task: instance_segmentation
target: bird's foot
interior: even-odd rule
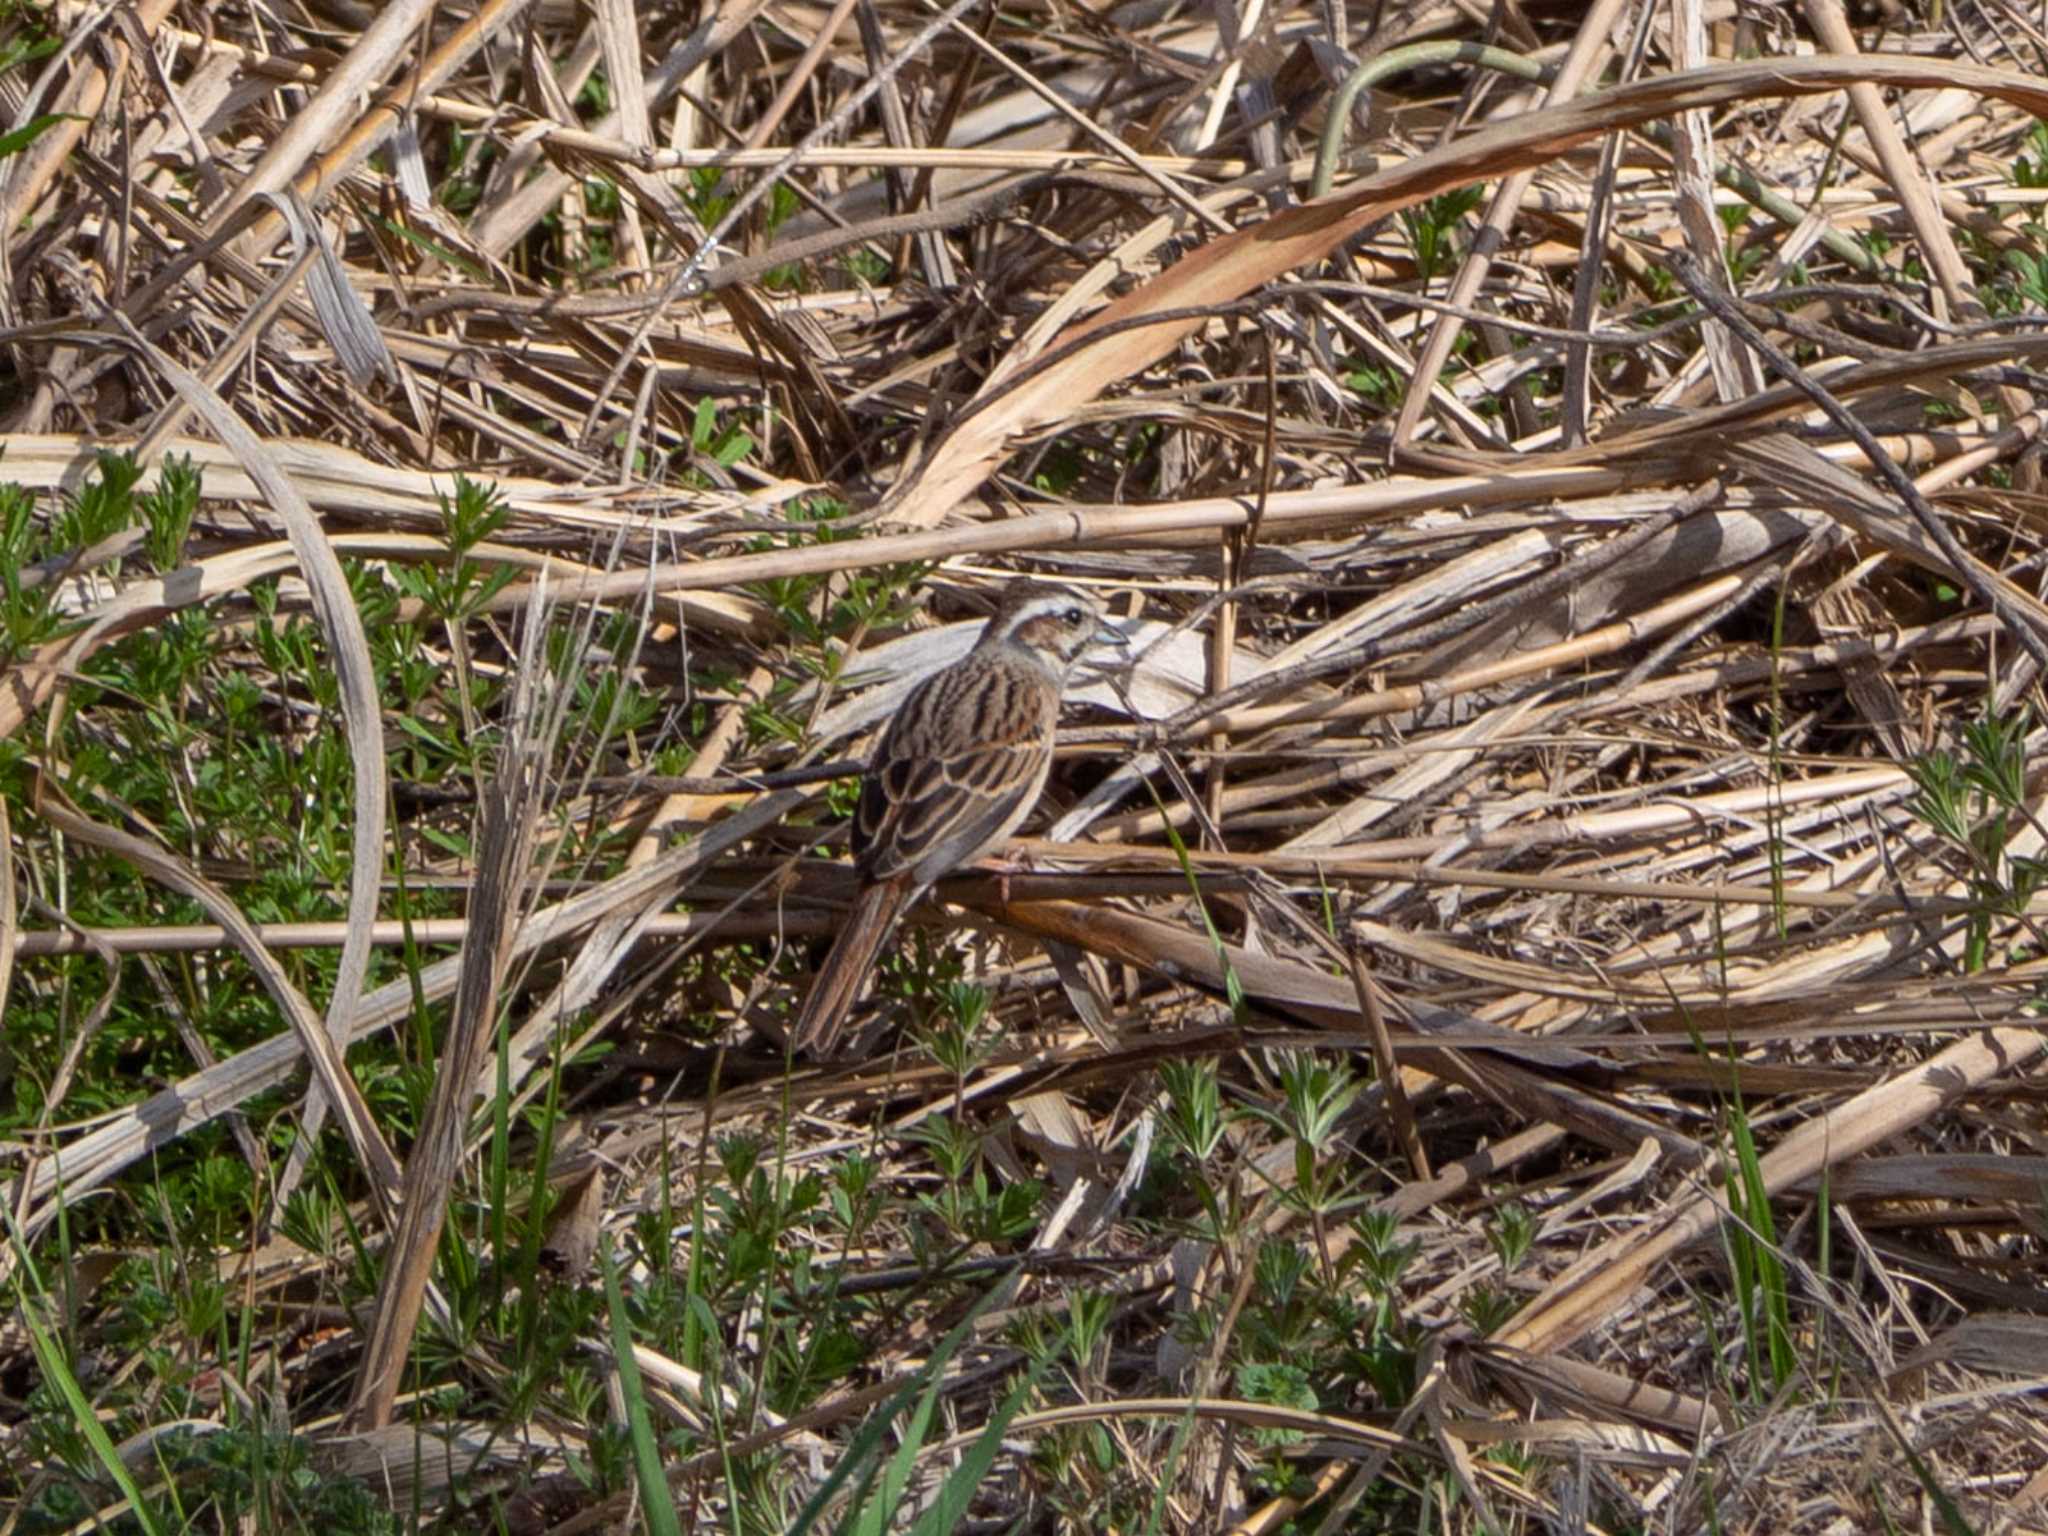
[[[976,871],[994,877],[997,881],[999,903],[1005,907],[1011,903],[1011,881],[1015,876],[1037,872],[1037,866],[1027,853],[1015,851],[978,861]]]

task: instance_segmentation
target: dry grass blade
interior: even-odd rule
[[[333,1040],[309,1001],[300,993],[228,895],[158,849],[129,834],[96,823],[69,805],[58,786],[43,782],[35,804],[39,814],[67,836],[118,855],[163,884],[196,900],[226,931],[292,1026],[298,1048],[312,1065],[314,1080],[340,1115],[343,1129],[380,1203],[395,1209],[400,1167],[378,1129]],[[22,1197],[33,1197],[37,1180],[20,1180]]]
[[[354,794],[348,930],[326,1015],[326,1028],[337,1056],[353,1033],[352,1023],[372,949],[369,935],[381,896],[386,820],[386,777],[378,686],[361,614],[333,548],[312,512],[263,445],[214,391],[136,333],[132,335],[152,365],[236,458],[284,526],[306,583],[340,686],[341,713],[348,735]],[[322,1125],[335,1085],[323,1077],[305,1105],[303,1134],[282,1177],[276,1198],[288,1200]],[[390,1177],[389,1153],[375,1143],[386,1162],[375,1169],[380,1180]],[[366,1118],[350,1135],[359,1149],[365,1147]]]
[[[1061,419],[1082,402],[1166,355],[1224,306],[1325,255],[1369,225],[1431,196],[1481,180],[1541,165],[1601,134],[1677,113],[1768,97],[1831,91],[1858,84],[1966,89],[2048,117],[2048,87],[2025,76],[1942,60],[1860,57],[1854,61],[1814,58],[1720,65],[1620,86],[1589,99],[1544,108],[1445,145],[1327,198],[1206,243],[1168,271],[1066,333],[1042,358],[1018,359],[998,370],[971,406],[889,499],[890,518],[914,526],[934,524],[979,487],[1015,437]]]
[[[111,42],[107,60],[91,59],[76,71],[53,98],[38,102],[61,119],[54,129],[34,141],[11,165],[0,198],[0,212],[9,227],[18,227],[40,203],[68,157],[77,147],[106,101],[110,82],[119,82],[133,64],[130,37],[117,35]],[[175,0],[146,0],[135,8],[134,20],[141,36],[151,36],[175,7]],[[37,83],[37,98],[58,73],[62,58],[53,59]],[[82,33],[73,35],[64,53],[86,46],[87,37]]]
[[[1533,180],[1532,170],[1520,167],[1504,179],[1493,195],[1480,227],[1481,233],[1465,256],[1447,297],[1452,305],[1469,305],[1478,294],[1491,267],[1493,246],[1512,225]],[[1547,89],[1545,104],[1558,104],[1573,99],[1609,48],[1609,38],[1625,6],[1618,0],[1598,0],[1587,11],[1556,74]],[[1393,442],[1397,451],[1410,443],[1464,321],[1454,314],[1439,317],[1415,362],[1412,377],[1393,429]]]
[[[29,1210],[23,1229],[37,1234],[58,1218],[60,1197],[74,1198],[103,1184],[131,1164],[287,1080],[305,1058],[314,1061],[316,1075],[331,1069],[321,1064],[327,1046],[310,1047],[297,1031],[265,1041],[175,1084],[68,1142],[55,1155],[31,1164],[9,1193]],[[806,799],[797,791],[765,796],[685,846],[531,916],[518,932],[515,954],[523,956],[570,938],[620,907],[639,911],[686,874],[703,866],[786,816]],[[432,1003],[453,994],[460,974],[460,955],[433,963],[416,978],[403,975],[365,995],[354,1015],[354,1043],[407,1017],[422,998]],[[238,914],[219,917],[225,933],[248,955],[268,953]],[[401,1174],[392,1158],[390,1187],[395,1193]],[[289,1017],[312,1016],[302,999]]]
[[[407,1162],[398,1215],[354,1393],[344,1424],[350,1432],[374,1431],[388,1424],[445,1221],[448,1200],[462,1160],[478,1072],[495,1037],[500,1007],[546,802],[545,762],[553,745],[538,697],[532,671],[523,674],[512,734],[483,790],[476,833],[476,867],[471,889],[470,925],[462,951],[452,1011],[427,1111]],[[527,627],[537,637],[546,605],[536,602]]]
[[[1776,1193],[1921,1122],[1971,1088],[2020,1068],[2048,1047],[2048,1042],[2035,1030],[2005,1029],[1953,1044],[1905,1076],[1875,1086],[1799,1128],[1760,1159],[1766,1189]],[[1702,1187],[1617,1252],[1605,1252],[1583,1270],[1564,1273],[1495,1337],[1501,1346],[1542,1354],[1564,1348],[1628,1301],[1658,1266],[1729,1219],[1728,1205],[1718,1191]]]
[[[216,229],[228,227],[239,210],[290,186],[305,164],[336,131],[358,120],[364,98],[414,47],[420,27],[434,14],[431,0],[404,0],[381,6],[350,50],[324,75],[317,93],[293,116],[215,215]]]
[[[4,801],[0,801],[0,1017],[4,1017],[6,999],[13,981],[16,958],[21,942],[22,934],[14,865],[11,851],[13,843],[8,811]],[[18,1210],[15,1214],[17,1221],[23,1213]]]

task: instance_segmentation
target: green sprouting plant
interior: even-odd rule
[[[618,217],[621,204],[620,189],[614,180],[605,176],[591,175],[583,178],[582,183],[586,210],[592,219],[608,222]]]
[[[1077,1378],[1089,1389],[1099,1389],[1106,1371],[1109,1331],[1117,1310],[1114,1296],[1092,1289],[1078,1288],[1069,1294],[1067,1316],[1060,1335],[1063,1352],[1072,1363]]]
[[[2003,252],[1998,286],[2007,290],[2014,296],[2016,309],[2036,313],[2048,309],[2048,252],[2014,246]],[[2031,221],[2025,228],[2027,233],[2048,238],[2048,229]]]
[[[1236,1184],[1232,1182],[1220,1187],[1211,1173],[1212,1161],[1224,1146],[1230,1118],[1223,1109],[1217,1062],[1212,1058],[1163,1062],[1159,1072],[1168,1100],[1159,1125],[1164,1135],[1155,1157],[1162,1167],[1171,1167],[1176,1192],[1191,1192],[1201,1207],[1205,1227],[1199,1229],[1207,1240],[1222,1241],[1231,1229]]]
[[[1961,865],[1970,905],[1964,960],[1966,971],[1979,972],[1988,962],[1991,937],[1997,922],[2020,917],[2048,876],[2048,860],[2010,852],[2011,840],[2026,816],[2024,783],[2029,714],[2023,710],[2009,717],[1986,716],[1964,728],[1961,757],[1943,750],[1924,754],[1906,766],[1916,788],[1910,806]]]
[[[1526,1258],[1533,1247],[1536,1229],[1535,1219],[1526,1206],[1517,1201],[1509,1201],[1497,1209],[1486,1233],[1489,1243],[1500,1263],[1504,1273],[1512,1273]]]
[[[1354,1239],[1337,1264],[1338,1281],[1357,1280],[1366,1307],[1349,1343],[1357,1372],[1371,1382],[1383,1403],[1405,1404],[1415,1390],[1416,1340],[1399,1306],[1401,1279],[1420,1252],[1420,1243],[1400,1237],[1400,1217],[1390,1210],[1368,1208],[1351,1223]]]
[[[745,590],[771,608],[791,644],[789,671],[809,674],[831,687],[841,683],[849,666],[858,666],[859,647],[848,642],[901,625],[914,609],[913,593],[931,565],[920,562],[864,568],[832,576],[802,575],[750,583]],[[804,743],[815,711],[809,703],[792,708],[796,682],[786,677],[778,681],[767,699],[748,705],[747,717],[752,740]],[[846,507],[826,498],[812,498],[798,507],[787,532],[762,536],[749,543],[754,552],[828,542],[854,535],[837,527]],[[849,816],[859,785],[851,779],[828,793],[833,820]],[[830,600],[819,598],[829,582]],[[706,686],[717,688],[716,679],[706,679]]]
[[[729,470],[754,451],[755,441],[745,430],[734,424],[721,422],[717,402],[708,396],[699,401],[692,421],[691,444],[694,455]]]
[[[1236,1394],[1241,1400],[1312,1412],[1321,1406],[1308,1370],[1296,1361],[1271,1360],[1244,1363],[1236,1370]],[[1304,1438],[1301,1431],[1281,1428],[1259,1428],[1254,1431],[1253,1444],[1275,1448],[1297,1443]]]
[[[794,189],[786,182],[778,182],[770,191],[761,214],[766,232],[771,238],[776,230],[803,207],[802,202]],[[798,263],[788,263],[773,268],[763,274],[762,285],[771,291],[781,293],[801,291],[804,285],[804,267]]]
[[[1467,1289],[1459,1298],[1459,1312],[1477,1334],[1484,1336],[1503,1326],[1513,1315],[1518,1306],[1515,1297],[1503,1285],[1482,1283]]]
[[[1260,1244],[1253,1259],[1254,1283],[1248,1315],[1249,1335],[1259,1356],[1283,1359],[1312,1359],[1325,1340],[1323,1305],[1329,1294],[1316,1285],[1312,1257],[1304,1247],[1292,1241],[1270,1239]]]
[[[755,583],[748,589],[773,608],[798,650],[794,660],[819,678],[836,685],[845,679],[847,664],[858,662],[858,652],[844,642],[901,626],[914,611],[916,586],[932,567],[923,563],[871,567],[834,577],[831,600],[821,605],[817,598],[825,577],[800,576]],[[844,536],[833,529],[834,512],[816,522],[816,543],[833,542]]]
[[[485,176],[498,156],[496,144],[489,134],[473,134],[458,128],[450,131],[442,179],[436,190],[436,202],[459,216],[473,211],[481,199]]]
[[[1475,1331],[1483,1335],[1493,1332],[1508,1320],[1518,1308],[1518,1300],[1505,1280],[1526,1258],[1533,1247],[1536,1230],[1535,1218],[1521,1202],[1511,1201],[1500,1206],[1486,1226],[1486,1238],[1501,1267],[1501,1280],[1480,1282],[1463,1293],[1459,1300],[1460,1311]]]
[[[691,171],[684,196],[685,206],[706,229],[716,226],[733,203],[733,197],[726,183],[726,173],[722,168],[714,166],[697,167]]]
[[[54,612],[55,584],[47,581],[34,585],[23,579],[41,544],[33,494],[18,484],[0,484],[0,617],[8,656],[19,656],[50,638],[62,627],[62,621]]]
[[[925,1149],[941,1182],[937,1193],[919,1195],[918,1204],[935,1220],[948,1239],[962,1245],[977,1243],[1006,1245],[1030,1234],[1042,1189],[1036,1181],[1026,1180],[994,1185],[982,1156],[980,1134],[951,1115],[932,1115],[912,1131],[909,1139]]]
[[[1084,451],[1063,440],[1050,445],[1039,454],[1030,479],[1034,489],[1053,496],[1067,496],[1075,493],[1086,474],[1089,461]]]
[[[1343,376],[1347,386],[1361,395],[1368,403],[1390,410],[1398,408],[1402,399],[1401,383],[1391,369],[1367,363],[1358,363]]]
[[[1379,1303],[1390,1303],[1398,1293],[1403,1276],[1420,1251],[1420,1243],[1399,1237],[1400,1222],[1397,1213],[1379,1208],[1368,1208],[1352,1223],[1356,1241],[1346,1254],[1344,1268],[1358,1272],[1370,1298]]]
[[[2031,189],[2048,188],[2048,124],[2036,121],[2027,132],[2027,143],[2033,153],[2017,155],[2012,165],[2012,181],[2016,187]]]
[[[43,559],[76,554],[131,526],[135,509],[134,487],[142,472],[130,454],[101,453],[94,474],[75,496],[63,502],[45,527],[38,521],[35,495],[16,484],[0,485],[0,642],[9,656],[18,656],[60,633],[66,624],[56,604],[58,571],[46,570],[31,575],[30,568]]]
[[[575,105],[579,114],[592,119],[607,115],[614,110],[615,101],[607,70],[601,65],[591,69],[577,95]]]
[[[1171,1143],[1195,1168],[1205,1167],[1221,1145],[1227,1124],[1222,1107],[1217,1065],[1213,1057],[1190,1060],[1170,1060],[1161,1064],[1160,1076],[1168,1101],[1161,1125]]]
[[[144,553],[152,566],[160,572],[168,572],[181,565],[184,548],[197,512],[201,491],[201,475],[189,455],[168,455],[160,465],[157,488],[136,499],[145,521]]]
[[[1165,820],[1165,832],[1182,876],[1189,888],[1212,950],[1222,968],[1225,998],[1235,1022],[1243,1024],[1248,1016],[1248,1005],[1242,981],[1231,961],[1228,949],[1203,896],[1199,875],[1194,866],[1186,844],[1170,817]],[[1148,778],[1144,783],[1162,817],[1166,816],[1165,803]]]
[[[1294,1144],[1293,1181],[1277,1190],[1280,1198],[1309,1216],[1319,1229],[1354,1199],[1359,1181],[1346,1158],[1335,1155],[1337,1132],[1342,1117],[1366,1086],[1343,1060],[1327,1060],[1306,1052],[1278,1053],[1275,1065],[1282,1093],[1281,1106],[1276,1109],[1254,1106],[1247,1111],[1272,1126]]]
[[[1773,243],[1761,240],[1731,242],[1728,248],[1727,266],[1731,284],[1740,289],[1762,268],[1773,253]]]
[[[1418,278],[1425,286],[1454,259],[1453,236],[1460,221],[1483,201],[1487,191],[1483,184],[1475,184],[1430,198],[1400,214],[1414,253]]]
[[[662,1469],[662,1460],[653,1429],[653,1419],[634,1355],[635,1342],[607,1235],[600,1235],[598,1261],[604,1284],[614,1357],[619,1375],[620,1395],[626,1409],[628,1438],[631,1446],[635,1478],[645,1511],[648,1527],[653,1536],[680,1536],[680,1524]]]
[[[53,522],[53,537],[60,548],[83,550],[133,525],[135,510],[134,488],[143,474],[140,466],[130,454],[102,453],[96,459],[96,473],[77,494],[62,506]]]
[[[883,1208],[882,1166],[875,1158],[864,1153],[853,1153],[840,1160],[832,1170],[827,1187],[827,1203],[834,1223],[847,1248],[854,1248],[863,1245]]]
[[[5,7],[4,15],[10,27],[10,35],[0,45],[0,74],[8,73],[24,65],[37,62],[55,53],[63,43],[62,35],[52,27],[44,13],[31,5],[11,4]],[[37,118],[28,126],[33,127],[45,119]],[[62,120],[53,116],[49,122]]]
[[[599,740],[627,737],[650,728],[663,715],[663,702],[616,669],[580,670],[576,676],[573,691],[576,724]]]
[[[843,256],[842,262],[848,274],[858,283],[879,285],[887,281],[891,272],[889,260],[865,246],[852,249]]]
[[[920,1042],[943,1072],[952,1078],[956,1089],[963,1088],[971,1072],[988,1054],[997,1041],[990,1027],[990,999],[986,988],[957,979],[949,978],[938,981],[932,989],[937,1006],[932,1013],[928,1025],[917,1033]]]
[[[456,475],[454,496],[439,494],[438,499],[449,560],[443,565],[424,564],[396,567],[393,573],[402,591],[418,600],[435,618],[457,625],[479,614],[517,575],[513,567],[491,567],[471,557],[475,550],[508,522],[512,513],[494,486]]]

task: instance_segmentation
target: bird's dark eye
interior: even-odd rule
[[[1071,625],[1078,626],[1084,622],[1084,616],[1079,607],[1067,609],[1063,617],[1064,621]]]

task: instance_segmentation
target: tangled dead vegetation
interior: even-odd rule
[[[2043,1262],[2041,678],[2048,655],[2039,399],[2048,344],[2048,34],[2018,6],[1464,5],[664,4],[54,4],[0,14],[6,375],[0,426],[0,995],[3,999],[0,1533],[72,1528],[888,1529],[1740,1532],[2048,1529]],[[1008,866],[946,880],[897,941],[844,1054],[800,1060],[784,1033],[851,890],[837,844],[862,746],[1018,573],[1089,588],[1133,645],[1072,688],[1046,804]]]

